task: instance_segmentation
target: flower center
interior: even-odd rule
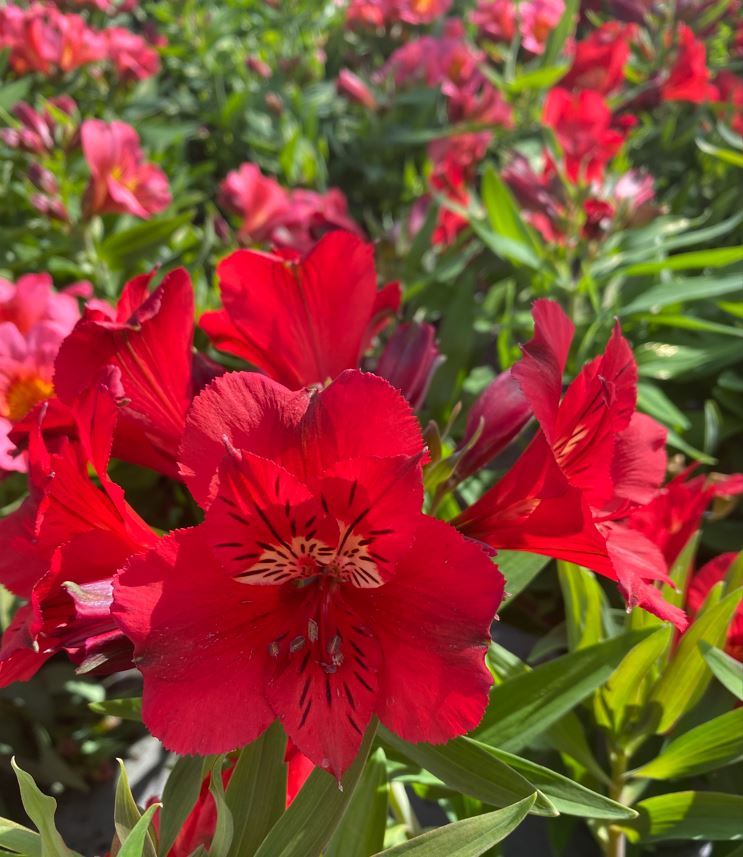
[[[5,397],[5,409],[7,418],[13,422],[21,421],[33,408],[36,404],[49,398],[53,395],[54,389],[51,382],[36,376],[25,376],[12,380]]]

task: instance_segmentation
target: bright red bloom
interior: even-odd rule
[[[661,88],[661,98],[666,101],[685,101],[695,103],[703,103],[715,99],[717,92],[710,82],[710,75],[706,61],[706,49],[704,43],[696,39],[694,32],[683,22],[678,29],[678,54],[670,73]]]
[[[433,376],[438,366],[446,359],[440,353],[435,340],[436,332],[431,324],[411,322],[399,326],[387,342],[378,360],[375,372],[401,391],[413,408],[417,410],[423,404]]]
[[[463,170],[449,160],[433,172],[430,178],[430,183],[432,190],[454,203],[464,208],[468,207],[470,199]],[[450,246],[462,230],[466,229],[468,225],[468,220],[460,214],[442,204],[439,210],[436,224],[432,236],[432,245]],[[431,197],[426,197],[422,200],[427,209]]]
[[[102,31],[106,41],[106,50],[108,59],[113,63],[119,78],[123,81],[139,81],[155,75],[159,69],[159,60],[158,53],[141,36],[137,35],[122,27],[113,27]]]
[[[622,145],[624,138],[622,134],[611,127],[612,114],[602,96],[591,90],[582,90],[574,94],[558,87],[549,92],[544,106],[543,117],[544,124],[553,129],[565,155],[565,163],[567,174],[571,181],[576,182],[580,179],[592,181],[601,179],[607,162],[611,160]]]
[[[587,38],[577,43],[572,65],[565,77],[561,79],[560,86],[569,89],[591,89],[603,95],[607,95],[620,87],[624,80],[624,70],[630,55],[630,46],[637,34],[637,26],[633,24],[622,24],[617,21],[610,21],[591,32]]]
[[[725,579],[729,569],[738,556],[736,552],[730,552],[718,556],[708,562],[692,576],[688,589],[687,600],[689,608],[694,616],[700,611],[709,592],[715,584]],[[743,663],[743,604],[739,604],[728,632],[725,649],[730,655]]]
[[[517,11],[523,47],[534,54],[542,54],[550,34],[560,21],[565,9],[564,0],[523,0],[518,4]]]
[[[99,120],[90,119],[83,122],[81,129],[82,148],[92,174],[85,196],[85,208],[88,215],[108,213],[126,213],[146,219],[170,206],[171,198],[167,177],[161,169],[153,164],[144,162],[137,132],[128,124],[116,121],[109,124]]]
[[[582,229],[582,236],[590,240],[596,240],[600,238],[608,231],[612,224],[616,212],[614,206],[606,200],[590,197],[584,203],[583,207],[585,216],[585,220]]]
[[[290,207],[286,215],[275,221],[271,235],[271,241],[275,245],[302,253],[309,253],[317,242],[325,235],[334,231],[345,231],[363,239],[363,232],[349,214],[345,195],[338,188],[332,188],[323,193],[300,188],[290,191]]]
[[[568,202],[565,188],[553,160],[545,152],[543,168],[540,173],[536,172],[525,157],[519,154],[514,154],[502,173],[502,177],[513,193],[522,209],[525,219],[538,230],[548,242],[564,243]]]
[[[683,612],[665,603],[652,581],[668,581],[662,554],[650,540],[624,525],[630,510],[653,499],[665,473],[665,430],[648,417],[635,413],[637,372],[630,348],[616,328],[603,355],[586,365],[561,399],[562,377],[574,327],[556,303],[540,300],[534,306],[535,335],[524,348],[524,358],[511,369],[540,426],[540,431],[509,472],[456,520],[462,531],[497,548],[526,550],[576,562],[618,581],[630,606],[639,605],[684,627],[686,623]]]
[[[238,170],[231,171],[220,185],[219,194],[219,202],[221,206],[242,216],[243,222],[240,228],[240,236],[247,240],[259,242],[269,240],[277,219],[288,215],[290,204],[289,193],[273,179],[263,175],[257,165],[249,163],[243,163]]]
[[[501,42],[510,42],[516,34],[516,27],[517,21],[516,16],[517,6],[510,0],[478,0],[477,6],[470,15],[470,20],[477,28],[482,37]]]
[[[452,5],[452,0],[351,0],[346,12],[346,25],[351,26],[357,25],[379,27],[401,21],[413,25],[429,23],[446,13]]]
[[[59,398],[71,407],[77,407],[81,396],[94,385],[105,367],[114,367],[120,372],[122,389],[118,422],[114,443],[114,456],[157,470],[171,476],[177,476],[175,458],[185,424],[185,416],[195,392],[215,373],[216,367],[206,366],[203,358],[193,356],[194,309],[192,285],[185,270],[179,269],[168,274],[151,294],[147,290],[154,274],[138,276],[126,284],[113,317],[98,309],[89,309],[62,346],[56,360],[55,385]]]
[[[737,76],[731,72],[723,70],[716,75],[714,82],[720,103],[727,106],[730,126],[735,131],[743,137],[743,78]]]
[[[308,255],[301,259],[245,250],[234,252],[218,265],[218,274],[224,310],[206,313],[201,317],[200,326],[219,348],[243,358],[286,386],[294,388],[325,382],[345,369],[357,367],[372,338],[400,306],[399,284],[390,284],[378,291],[372,247],[350,233],[334,232],[325,236]]]
[[[484,665],[485,641],[502,594],[502,578],[484,552],[446,524],[421,514],[423,440],[413,412],[398,392],[379,377],[348,370],[320,392],[290,391],[263,376],[235,372],[218,379],[194,401],[182,449],[184,480],[207,511],[203,526],[175,533],[142,558],[131,561],[115,587],[115,615],[135,646],[137,663],[144,676],[143,717],[149,729],[174,751],[189,753],[221,752],[251,742],[278,716],[289,738],[311,761],[340,777],[353,759],[372,715],[406,740],[443,742],[476,726],[486,706],[490,677]]]

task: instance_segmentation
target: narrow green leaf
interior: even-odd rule
[[[495,562],[505,579],[505,588],[506,592],[502,607],[507,606],[519,593],[523,591],[550,561],[550,557],[518,551],[498,551]]]
[[[149,834],[149,830],[152,818],[161,805],[157,803],[150,806],[141,817],[126,838],[118,854],[118,857],[141,857],[145,852],[145,843]]]
[[[167,855],[187,818],[197,801],[205,775],[203,758],[194,756],[183,756],[178,758],[169,775],[163,790],[162,799],[163,806],[160,818],[159,845],[159,854],[163,857]]]
[[[534,794],[537,790],[530,782],[499,759],[493,749],[482,743],[466,737],[457,738],[443,745],[415,744],[406,742],[380,726],[380,736],[389,745],[441,780],[449,788],[477,799],[492,806],[503,807]],[[543,795],[537,795],[534,805],[535,814],[553,816],[558,814],[553,805]]]
[[[146,258],[169,240],[178,229],[193,221],[193,212],[187,211],[172,217],[156,218],[115,233],[106,238],[98,248],[99,257],[113,268],[126,268],[128,264],[138,259]]]
[[[728,690],[740,700],[743,701],[743,663],[739,662],[723,651],[702,641],[699,646],[705,660],[713,673],[722,684]]]
[[[256,740],[241,750],[226,790],[226,803],[232,813],[234,828],[230,857],[242,857],[253,854],[283,813],[286,801],[287,769],[284,760],[286,738],[279,723],[275,722]]]
[[[10,82],[0,88],[0,109],[9,110],[20,101],[25,100],[30,90],[34,79],[30,76],[25,76]]]
[[[638,386],[638,396],[637,403],[639,409],[659,420],[663,423],[680,431],[684,431],[690,428],[691,424],[687,417],[658,386],[646,381],[639,381]]]
[[[488,163],[485,168],[481,184],[482,201],[486,211],[493,236],[507,241],[522,248],[525,258],[536,260],[543,252],[535,235],[523,219],[512,193],[495,170],[492,164]]]
[[[505,838],[521,823],[528,813],[535,798],[532,796],[504,809],[455,822],[416,837],[410,841],[379,853],[373,857],[446,857],[479,857]]]
[[[491,748],[494,755],[514,770],[520,773],[535,787],[550,800],[556,809],[562,814],[580,817],[604,820],[623,820],[637,817],[635,811],[599,793],[595,792],[567,777],[532,761],[496,748]]]
[[[608,778],[597,762],[589,744],[587,736],[580,719],[575,711],[569,711],[548,729],[545,736],[549,742],[556,750],[571,757],[588,771],[595,778],[608,784]]]
[[[475,732],[475,737],[486,743],[515,753],[542,733],[607,680],[627,652],[648,634],[646,630],[623,635],[560,657],[502,683],[493,689],[489,705],[481,724]]]
[[[671,741],[655,759],[632,772],[632,776],[663,780],[686,777],[717,769],[743,758],[743,708],[738,708],[706,722]]]
[[[226,804],[223,778],[224,756],[218,756],[211,771],[209,790],[216,806],[217,816],[214,833],[208,851],[209,857],[227,857],[232,842],[234,825],[232,812]]]
[[[2,849],[29,857],[42,857],[42,844],[40,835],[36,832],[32,831],[13,821],[0,817],[0,849]]]
[[[563,55],[563,49],[569,37],[573,34],[576,22],[576,17],[579,7],[579,0],[567,0],[561,19],[548,37],[544,52],[539,61],[541,67],[546,68],[554,65]]]
[[[141,721],[142,701],[140,697],[129,698],[111,699],[99,702],[88,703],[88,707],[96,713],[117,717],[128,720]]]
[[[600,642],[603,636],[602,629],[602,609],[605,598],[593,572],[572,563],[558,560],[558,575],[564,603],[569,647],[572,652]]]
[[[132,795],[126,771],[123,760],[119,758],[118,761],[120,772],[115,794],[114,811],[114,826],[119,843],[123,843],[139,821],[142,815]],[[155,857],[156,852],[152,838],[147,833],[143,843],[142,857]],[[112,849],[113,857],[118,853],[118,849]]]
[[[700,138],[696,138],[696,146],[705,153],[725,163],[735,166],[743,168],[743,154],[732,149],[719,147]]]
[[[22,803],[27,814],[39,832],[43,857],[75,857],[75,853],[66,846],[55,825],[56,800],[40,791],[33,778],[16,764],[15,758],[11,758],[11,764],[19,784]]]
[[[368,759],[358,784],[342,820],[324,853],[324,857],[366,857],[379,851],[383,846],[386,827],[388,797],[386,768],[384,751],[380,747]]]
[[[684,791],[656,796],[642,801],[636,805],[639,816],[633,823],[622,825],[631,841],[647,843],[674,840],[699,840],[726,841],[743,839],[743,797],[715,792]]]
[[[677,279],[657,285],[645,290],[629,304],[619,309],[619,315],[624,316],[653,309],[657,310],[670,305],[714,298],[739,293],[741,276],[738,272],[725,276],[705,276]],[[692,254],[680,254],[679,258]],[[637,270],[643,266],[632,266]]]
[[[743,596],[743,590],[738,590],[723,598],[719,603],[703,612],[684,633],[673,657],[652,691],[648,703],[656,721],[655,732],[666,732],[688,711],[699,701],[709,683],[712,674],[699,648],[700,641],[715,646],[722,645],[726,639],[728,627],[737,606]]]
[[[357,757],[344,775],[341,786],[328,772],[317,768],[313,771],[295,799],[273,827],[256,852],[255,857],[318,857],[326,846],[342,818],[360,778],[376,732],[375,720],[368,728]]]
[[[725,247],[676,254],[656,261],[639,263],[630,266],[624,269],[623,274],[631,276],[652,274],[666,271],[674,271],[710,267],[720,267],[738,262],[743,259],[743,246]],[[682,288],[678,295],[677,300],[687,300]]]

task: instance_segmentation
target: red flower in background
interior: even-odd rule
[[[616,21],[610,21],[591,32],[587,38],[577,43],[572,65],[565,77],[561,79],[560,86],[569,89],[590,89],[606,96],[620,87],[624,80],[624,70],[630,55],[630,46],[637,33],[637,26],[633,24],[622,24]]]
[[[336,84],[337,91],[351,100],[370,110],[376,109],[377,103],[375,96],[364,81],[348,69],[342,69],[339,73]]]
[[[616,328],[603,355],[586,365],[561,399],[562,377],[574,327],[556,303],[540,299],[534,306],[535,336],[524,348],[524,357],[511,370],[540,426],[539,432],[509,472],[456,520],[463,533],[497,548],[533,551],[579,563],[617,581],[630,606],[639,605],[685,628],[686,621],[683,612],[666,603],[652,583],[656,580],[668,582],[663,556],[653,542],[625,525],[629,511],[650,501],[657,492],[665,472],[665,430],[647,416],[635,413],[637,372],[630,348]]]
[[[728,71],[724,70],[717,73],[714,82],[720,103],[728,108],[727,113],[729,117],[730,127],[743,137],[743,79]]]
[[[185,423],[185,416],[196,391],[220,369],[193,352],[194,306],[191,282],[185,270],[179,269],[168,274],[151,294],[147,290],[154,274],[142,275],[126,284],[113,315],[100,309],[89,309],[63,344],[56,360],[55,383],[59,399],[74,409],[106,367],[113,367],[120,373],[122,392],[114,444],[114,456],[160,471],[172,477],[177,476],[175,459]]]
[[[83,122],[81,129],[82,148],[92,174],[92,179],[86,191],[84,205],[88,215],[111,213],[126,213],[146,219],[170,206],[171,198],[167,177],[159,167],[144,161],[137,132],[125,123],[115,121],[109,124],[99,120],[90,119]]]
[[[435,340],[436,331],[431,324],[411,322],[399,326],[387,342],[378,360],[375,373],[384,378],[401,391],[415,411],[422,406],[434,374],[438,367],[446,359],[440,353]]]
[[[243,220],[239,234],[243,239],[258,242],[269,241],[276,221],[288,215],[291,206],[288,192],[273,179],[263,175],[257,165],[245,162],[236,170],[230,172],[220,185],[218,200],[221,206],[242,216]]]
[[[602,180],[605,164],[616,155],[624,140],[623,134],[613,129],[611,111],[600,94],[591,90],[582,90],[574,94],[558,87],[549,92],[544,106],[543,120],[546,125],[554,130],[558,141],[565,154],[565,164],[568,177],[572,182]]]
[[[429,23],[446,13],[452,5],[452,0],[351,0],[346,11],[346,25],[351,26],[359,26],[380,27],[400,21],[415,25]]]
[[[107,56],[113,64],[119,77],[123,81],[139,81],[157,74],[159,67],[159,57],[157,51],[150,46],[141,36],[137,35],[122,27],[112,27],[103,31],[103,35],[106,40],[106,50]]]
[[[357,752],[365,729],[373,715],[406,740],[443,742],[476,726],[486,707],[490,677],[484,663],[485,641],[502,594],[502,578],[485,554],[446,524],[421,514],[423,442],[416,419],[400,394],[379,377],[349,370],[320,392],[291,392],[261,375],[235,372],[215,381],[193,404],[182,449],[184,479],[207,512],[203,526],[173,534],[147,555],[128,564],[115,587],[115,615],[134,645],[145,683],[143,717],[149,728],[170,748],[185,753],[223,752],[254,740],[277,716],[299,751],[340,778]]]
[[[710,75],[706,62],[706,49],[702,41],[697,40],[692,30],[685,24],[679,24],[678,33],[678,52],[675,62],[661,88],[661,98],[666,101],[686,101],[694,103],[703,103],[715,99],[717,92],[710,82]]]
[[[687,603],[692,615],[698,614],[702,607],[710,591],[714,586],[725,578],[733,562],[738,558],[738,553],[730,552],[715,557],[693,574],[688,588]],[[739,604],[732,620],[726,640],[725,650],[733,657],[739,661],[743,662],[743,604]]]
[[[523,0],[518,4],[517,11],[523,47],[532,53],[543,54],[549,36],[560,20],[565,10],[564,0]]]
[[[324,236],[307,256],[300,258],[243,250],[233,253],[218,265],[218,276],[224,309],[202,315],[200,324],[218,348],[245,359],[288,387],[296,388],[312,384],[321,384],[348,368],[355,368],[375,335],[399,307],[400,291],[398,284],[390,284],[378,291],[372,246],[349,233],[335,232]]]

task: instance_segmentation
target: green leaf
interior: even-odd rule
[[[40,835],[36,832],[30,830],[8,819],[0,818],[0,848],[12,852],[30,857],[42,857],[42,844]]]
[[[670,742],[654,760],[631,772],[632,776],[663,780],[692,776],[717,769],[743,758],[743,708],[738,708],[699,725]]]
[[[682,636],[675,654],[652,691],[648,703],[656,721],[655,732],[666,732],[688,711],[699,701],[711,678],[711,673],[698,645],[703,641],[717,647],[724,643],[730,622],[738,604],[743,596],[743,590],[738,590],[725,597],[716,605],[702,612]]]
[[[223,779],[224,756],[218,756],[211,771],[209,790],[216,806],[217,816],[214,832],[208,851],[209,857],[227,857],[232,842],[234,826],[232,813],[226,803]]]
[[[387,790],[387,777],[384,751],[380,747],[368,759],[358,784],[342,820],[324,853],[324,857],[365,857],[378,851],[383,847],[386,827],[388,795]]]
[[[230,857],[238,857],[253,854],[283,813],[286,801],[287,771],[284,759],[286,739],[280,724],[275,721],[259,738],[241,750],[226,790],[226,803],[232,813],[234,828]]]
[[[652,797],[642,801],[635,806],[640,816],[632,823],[622,825],[631,841],[647,843],[674,840],[700,840],[723,841],[743,839],[743,797],[715,792],[684,791]]]
[[[406,742],[380,726],[380,737],[389,745],[441,780],[447,787],[496,807],[503,807],[534,794],[537,790],[528,780],[501,761],[491,747],[470,738],[460,737],[442,745],[414,744]],[[534,806],[535,814],[554,816],[559,813],[544,796],[538,794]]]
[[[11,758],[11,765],[18,781],[23,806],[28,816],[34,824],[39,832],[43,857],[78,857],[73,851],[66,846],[55,825],[56,800],[40,791],[33,778],[16,764],[15,758]]]
[[[96,713],[117,717],[123,719],[137,721],[141,722],[142,716],[142,701],[140,697],[129,698],[111,699],[100,702],[93,702],[88,704],[89,708]]]
[[[579,7],[579,0],[566,0],[564,11],[560,20],[548,37],[544,52],[539,62],[544,69],[554,65],[562,55],[563,49],[568,39],[574,32],[576,21],[576,17]]]
[[[139,821],[142,815],[132,795],[123,759],[117,759],[120,769],[120,773],[116,788],[114,807],[114,824],[117,838],[119,843],[123,843]],[[147,834],[143,842],[142,857],[155,857],[156,852],[152,838]],[[113,857],[118,853],[119,848],[112,849]]]
[[[713,673],[722,684],[728,690],[740,700],[743,701],[743,663],[739,662],[723,651],[706,643],[700,643],[700,649],[705,660]]]
[[[126,268],[136,261],[147,260],[153,252],[168,242],[176,231],[193,220],[193,212],[187,211],[174,216],[149,220],[108,236],[98,248],[99,257],[113,269]]]
[[[649,377],[661,380],[680,379],[689,380],[703,378],[717,372],[721,369],[738,361],[737,350],[728,343],[721,343],[716,337],[715,344],[692,346],[655,342],[645,342],[635,350],[639,374],[644,377]]]
[[[145,852],[145,844],[149,834],[149,829],[153,815],[159,809],[161,805],[157,803],[150,806],[141,817],[126,838],[118,854],[118,857],[141,857]]]
[[[627,652],[648,634],[646,630],[623,635],[560,657],[504,682],[493,689],[489,705],[481,724],[475,732],[477,739],[515,753],[547,729],[608,679]]]
[[[529,760],[495,748],[491,748],[494,755],[514,770],[520,773],[535,787],[550,800],[556,809],[562,814],[580,817],[605,820],[622,820],[636,817],[635,811],[599,793],[595,792],[565,776]]]
[[[638,386],[638,395],[637,404],[639,409],[667,425],[680,431],[684,431],[690,428],[691,424],[687,417],[659,387],[647,381],[639,381]]]
[[[545,736],[548,742],[559,752],[567,755],[584,767],[588,772],[598,780],[609,784],[609,779],[596,760],[588,742],[588,738],[579,717],[575,712],[571,710],[550,727]]]
[[[652,675],[651,671],[658,660],[668,649],[674,632],[670,625],[663,625],[633,648],[625,657],[600,692],[604,724],[610,728],[615,735],[619,735],[625,727],[630,717],[639,715],[643,709],[647,692],[646,677]]]
[[[529,90],[538,90],[547,89],[551,87],[561,78],[565,75],[570,66],[566,63],[549,67],[541,68],[524,72],[504,86],[509,94],[514,94]]]
[[[175,763],[167,779],[162,795],[163,808],[160,817],[159,846],[159,854],[163,857],[169,852],[186,819],[195,805],[199,795],[206,772],[203,758],[194,756],[181,756]]]
[[[367,730],[356,758],[344,775],[341,786],[327,771],[317,768],[313,771],[295,799],[273,827],[256,852],[255,857],[316,857],[323,851],[341,820],[361,776],[376,730],[376,720]]]
[[[0,87],[0,109],[9,110],[13,107],[20,101],[24,100],[30,91],[33,80],[33,76],[25,76]]]
[[[559,581],[564,603],[569,649],[574,651],[600,642],[603,636],[602,629],[602,616],[604,600],[603,592],[593,572],[574,564],[562,560],[557,563]]]
[[[722,267],[743,260],[743,246],[734,246],[682,253],[670,256],[656,261],[639,263],[631,265],[623,270],[624,274],[630,276],[645,275],[667,271],[673,271],[712,267]],[[687,300],[685,290],[680,288],[674,303],[680,300]]]
[[[698,148],[705,153],[725,163],[739,167],[743,167],[743,154],[732,149],[719,147],[698,137],[695,142]]]
[[[485,168],[481,184],[482,201],[494,236],[508,241],[523,248],[521,252],[532,268],[542,254],[542,250],[534,234],[521,217],[520,211],[510,190],[489,162]]]
[[[708,300],[730,294],[737,294],[740,289],[741,273],[737,272],[726,276],[709,277],[705,276],[677,279],[646,289],[629,304],[619,309],[619,315],[624,316],[651,310],[657,310],[667,306],[682,303],[688,303],[698,300]],[[692,253],[671,257],[682,259],[697,255]],[[632,266],[638,270],[643,266]]]
[[[532,796],[504,809],[455,822],[416,837],[410,841],[379,853],[373,857],[437,857],[479,857],[505,838],[524,820],[536,798]]]
[[[498,551],[495,561],[499,569],[504,576],[506,593],[502,607],[507,606],[517,595],[521,593],[550,561],[550,557],[518,551],[504,551]]]

